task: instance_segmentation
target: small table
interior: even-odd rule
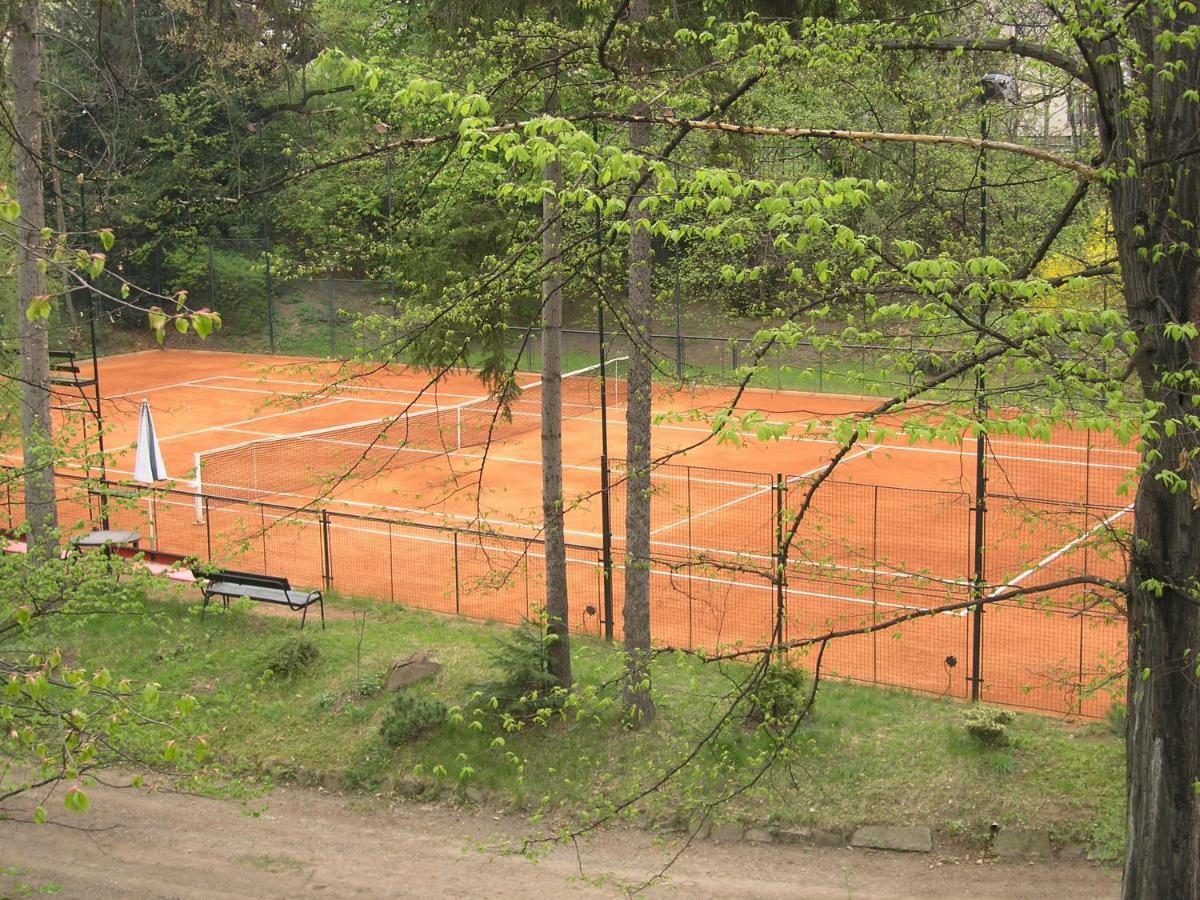
[[[138,532],[114,530],[98,530],[71,539],[70,544],[71,548],[82,553],[85,549],[99,548],[110,555],[114,549],[137,550],[142,536]]]

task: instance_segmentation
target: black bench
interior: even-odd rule
[[[229,570],[206,571],[193,568],[192,573],[201,586],[204,599],[204,612],[211,597],[220,597],[226,609],[230,600],[245,597],[254,601],[287,606],[294,611],[302,611],[301,629],[305,625],[308,607],[315,603],[320,606],[321,624],[324,629],[323,597],[320,591],[300,591],[292,589],[286,577],[272,576]]]

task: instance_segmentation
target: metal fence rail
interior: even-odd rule
[[[861,630],[905,612],[969,600],[971,497],[961,494],[846,483],[826,484],[786,557],[780,555],[777,525],[792,516],[800,490],[786,478],[743,472],[665,465],[654,472],[652,505],[651,622],[655,642],[691,651],[770,644],[782,612],[783,638],[796,639],[838,629]],[[147,550],[290,577],[297,585],[511,625],[531,616],[545,599],[544,544],[532,538],[325,510],[306,510],[237,498],[200,496],[201,516],[193,492],[171,490],[137,493],[107,487],[110,527],[139,531]],[[987,607],[981,658],[984,698],[992,702],[1069,714],[1101,716],[1123,683],[1124,621],[1064,590],[1035,602],[1007,602]],[[1012,584],[1052,580],[1084,572],[1119,578],[1126,564],[1123,554],[1096,526],[1121,515],[1113,507],[994,498],[989,510],[992,570]],[[924,617],[885,632],[850,636],[831,643],[824,658],[826,675],[960,698],[969,696],[971,618],[957,613]],[[567,546],[572,631],[597,636],[603,633],[603,567],[598,547]],[[75,476],[58,476],[60,518],[70,533],[91,529],[100,521],[100,486]],[[18,470],[8,470],[0,498],[0,517],[10,533],[18,531],[23,520]],[[622,634],[624,548],[617,542],[613,633]]]

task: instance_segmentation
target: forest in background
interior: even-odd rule
[[[89,3],[47,4],[45,18],[58,39],[46,42],[48,142],[57,157],[47,180],[48,216],[62,232],[82,233],[102,222],[119,236],[107,268],[160,296],[186,291],[192,305],[217,308],[225,324],[211,345],[266,351],[269,339],[281,353],[348,356],[446,302],[496,260],[525,257],[492,284],[473,314],[518,329],[539,323],[540,297],[534,268],[541,202],[526,194],[496,195],[513,167],[448,142],[423,149],[396,145],[406,137],[454,133],[452,112],[427,105],[396,110],[394,93],[414,77],[485,96],[494,119],[529,120],[544,113],[550,57],[562,56],[554,80],[563,117],[620,107],[625,88],[589,51],[606,10],[586,4],[373,3],[342,0],[243,8],[219,18],[200,0],[173,0],[147,7],[111,7],[97,20]],[[678,232],[653,238],[655,331],[752,338],[761,323],[794,322],[802,339],[810,331],[867,344],[922,331],[915,323],[873,324],[861,290],[845,289],[832,270],[801,273],[770,220],[737,200],[730,208],[740,239],[713,242],[685,230],[712,227],[712,206],[691,205],[676,216]],[[776,180],[859,178],[888,184],[841,223],[882,241],[919,241],[926,255],[970,256],[979,243],[981,155],[956,148],[691,132],[669,159],[681,179],[703,170]],[[980,127],[979,83],[959,62],[910,52],[874,56],[848,48],[822,57],[818,80],[809,66],[782,70],[738,101],[737,122],[976,135]],[[660,113],[697,117],[744,77],[751,32],[732,30],[719,42],[688,39],[711,21],[774,23],[796,33],[804,16],[903,16],[919,8],[900,2],[864,9],[827,3],[678,2],[654,23]],[[1075,189],[1075,178],[1029,159],[993,152],[989,161],[989,253],[1014,267]],[[990,136],[1087,156],[1096,150],[1086,102],[1067,80],[1035,64],[1014,72],[1020,87],[1008,102],[986,107]],[[1102,203],[1087,196],[1038,272],[1047,277],[1071,275],[1110,257]],[[564,292],[566,325],[592,329],[601,290],[618,306],[625,275],[621,242],[607,240],[596,277],[568,279]],[[102,324],[102,347],[111,352],[152,345],[143,316],[111,303]],[[570,266],[593,263],[592,215],[568,206],[564,218]],[[1063,288],[1041,302],[1107,304],[1114,287],[1095,280],[1080,288]],[[604,145],[625,146],[625,124],[593,118],[592,131]],[[57,340],[83,350],[81,312]],[[981,34],[1007,25],[964,18],[960,24]],[[366,83],[347,60],[367,61],[374,73]],[[1037,32],[1036,10],[1016,28]],[[939,335],[924,342],[939,349],[956,340]]]

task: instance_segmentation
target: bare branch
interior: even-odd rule
[[[941,52],[953,52],[957,51],[1005,53],[1039,61],[1059,69],[1089,87],[1093,87],[1093,80],[1087,69],[1076,60],[1051,48],[1014,37],[1004,38],[977,38],[962,36],[948,36],[934,39],[886,39],[878,42],[874,45],[885,50],[911,51],[922,50]]]

